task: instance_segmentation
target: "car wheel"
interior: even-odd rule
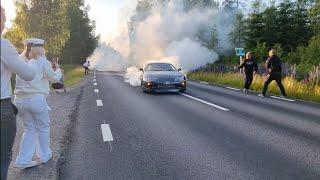
[[[181,93],[185,93],[186,91],[186,89],[182,89],[178,91]]]
[[[141,84],[141,89],[143,93],[147,93],[147,92],[143,86],[143,84]]]

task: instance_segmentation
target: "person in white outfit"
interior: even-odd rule
[[[88,75],[89,73],[90,61],[87,59],[85,63],[84,62],[83,67],[85,71],[85,75]]]
[[[15,166],[22,169],[35,166],[39,164],[38,162],[32,160],[34,153],[39,158],[41,163],[47,163],[52,157],[52,152],[50,148],[50,125],[49,108],[46,99],[50,91],[49,81],[56,82],[60,81],[62,74],[58,64],[55,63],[56,71],[53,71],[51,62],[46,59],[44,47],[43,49],[44,40],[32,38],[26,40],[25,43],[31,45],[31,49],[29,55],[25,52],[25,56],[30,58],[29,62],[35,70],[35,78],[31,81],[24,81],[18,75],[16,78],[16,86],[14,91],[15,97],[15,104],[19,111],[18,115],[22,120],[24,127],[24,131],[20,145],[19,153],[15,162]]]
[[[22,78],[25,80],[31,80],[35,77],[35,73],[31,66],[30,66],[20,58],[18,53],[15,47],[11,44],[9,40],[5,39],[1,36],[1,54],[0,52],[1,60],[1,95],[0,101],[1,107],[1,116],[0,120],[1,133],[0,138],[1,136],[1,167],[0,180],[7,180],[7,175],[8,169],[11,159],[12,151],[12,147],[15,139],[16,131],[16,107],[12,104],[11,99],[12,94],[11,77],[12,73],[18,74]],[[2,34],[6,20],[5,11],[1,5],[1,34]]]

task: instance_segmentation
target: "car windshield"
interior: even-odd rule
[[[147,71],[176,71],[176,69],[173,65],[166,63],[155,63],[147,65],[146,70]]]

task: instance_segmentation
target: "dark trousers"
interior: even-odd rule
[[[15,139],[16,133],[16,109],[14,105],[12,104],[10,99],[6,99],[8,100],[1,100],[1,180],[6,180],[8,171],[8,169],[11,159],[12,151],[12,147]]]
[[[89,73],[89,68],[85,67],[84,66],[85,74],[86,75],[90,74]]]
[[[250,87],[253,80],[253,73],[245,73],[245,83],[244,88],[248,90]]]
[[[269,84],[274,80],[275,80],[283,96],[286,96],[286,93],[281,81],[281,72],[272,72],[274,73],[270,73],[268,76],[267,80],[265,81],[262,94],[265,95]]]

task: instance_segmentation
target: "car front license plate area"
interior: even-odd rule
[[[173,84],[162,84],[157,86],[159,87],[157,88],[164,89],[176,88],[177,87]]]

